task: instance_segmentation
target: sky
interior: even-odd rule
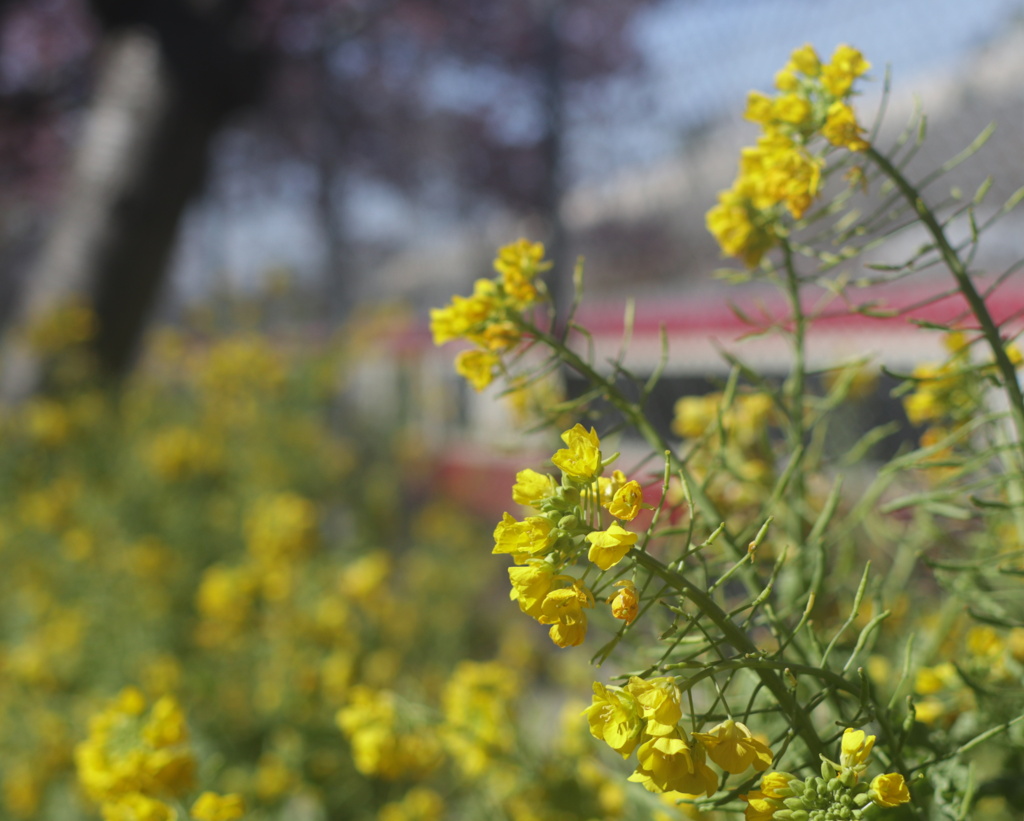
[[[986,43],[1017,15],[1024,14],[1023,0],[859,0],[855,3],[833,0],[669,0],[639,18],[632,34],[650,66],[650,87],[641,95],[627,83],[610,88],[618,115],[606,133],[585,143],[574,165],[578,175],[585,177],[597,170],[655,163],[679,149],[681,131],[723,118],[740,118],[748,89],[770,90],[773,74],[782,67],[792,49],[808,41],[826,58],[840,42],[858,47],[873,64],[873,76],[881,80],[887,65],[892,69],[893,95],[910,95],[934,73],[948,71]]]

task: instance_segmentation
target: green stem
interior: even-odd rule
[[[948,269],[954,278],[958,288],[964,296],[992,352],[1010,402],[1011,413],[1016,431],[1018,447],[1024,444],[1024,395],[1017,380],[1016,371],[1007,353],[997,325],[992,318],[983,299],[971,279],[966,266],[947,238],[941,225],[919,192],[887,158],[873,148],[868,148],[866,154],[896,186],[918,216],[931,235]]]
[[[720,523],[725,520],[712,501],[707,497],[702,488],[669,444],[653,426],[641,410],[622,393],[611,380],[606,379],[577,354],[555,337],[525,320],[519,319],[519,323],[528,334],[554,351],[563,362],[575,370],[591,384],[600,386],[613,406],[623,414],[627,420],[656,452],[666,453],[671,461],[673,471],[680,473],[688,484],[695,503],[701,513],[711,522]],[[726,529],[722,535],[729,548],[738,556],[746,555],[746,551],[738,546]]]
[[[729,617],[710,596],[683,576],[673,571],[649,554],[634,550],[631,554],[638,564],[690,600],[716,626],[730,646],[742,655],[752,657],[752,663],[745,665],[754,670],[764,685],[772,694],[796,733],[803,741],[812,755],[816,757],[825,753],[824,745],[810,722],[808,714],[796,699],[794,694],[773,667],[757,664],[763,655],[753,642]]]

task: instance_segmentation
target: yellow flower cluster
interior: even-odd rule
[[[456,370],[479,392],[490,384],[501,365],[501,355],[517,345],[523,335],[515,319],[543,298],[536,277],[550,268],[550,263],[544,261],[544,246],[522,238],[500,249],[493,265],[498,277],[477,280],[470,297],[454,296],[450,305],[430,311],[430,325],[435,345],[462,339],[472,343],[477,348],[460,352],[455,359]]]
[[[146,455],[152,470],[159,477],[167,481],[177,481],[216,473],[223,461],[217,437],[205,436],[191,427],[176,425],[157,432],[150,443]]]
[[[957,660],[956,664],[947,661],[919,668],[914,680],[914,701],[915,720],[927,725],[949,726],[962,714],[977,706],[976,688],[980,686],[992,691],[1005,687],[1018,688],[1021,666],[1024,662],[1024,628],[1014,628],[1005,634],[988,625],[975,625],[948,645],[949,651]]]
[[[916,367],[911,375],[913,390],[903,398],[904,409],[911,424],[926,427],[920,439],[923,447],[937,443],[972,419],[983,402],[984,379],[997,377],[998,372],[993,361],[983,364],[972,361],[969,338],[963,331],[952,331],[943,338],[944,345],[949,352],[949,357],[943,364],[927,364]],[[1009,345],[1006,349],[1011,362],[1018,368],[1024,360],[1017,346]]]
[[[446,748],[464,775],[473,778],[481,777],[487,768],[511,752],[514,738],[506,731],[512,720],[512,701],[519,695],[522,685],[516,672],[506,665],[496,662],[476,662],[464,661],[459,664],[446,684],[443,695],[444,724],[443,735]]]
[[[831,812],[842,810],[844,818],[859,819],[873,807],[888,809],[910,802],[911,796],[901,773],[881,773],[865,783],[862,777],[868,768],[876,737],[848,727],[841,738],[839,763],[822,760],[821,776],[802,780],[787,772],[767,772],[762,777],[759,789],[742,796],[747,803],[745,814],[746,821],[786,821],[797,818],[815,817],[816,812],[829,813],[821,817],[834,817]]]
[[[869,147],[848,101],[855,80],[871,67],[858,50],[841,44],[825,66],[809,44],[796,49],[785,67],[776,76],[777,95],[773,97],[754,91],[749,94],[745,118],[762,125],[763,132],[756,145],[742,150],[739,173],[732,187],[720,193],[717,204],[707,214],[706,223],[725,255],[739,257],[751,268],[776,244],[783,210],[800,220],[821,190],[824,157],[812,144],[820,134],[829,144],[860,152]]]
[[[166,801],[179,796],[192,787],[197,762],[190,746],[184,714],[173,696],[163,696],[150,706],[141,692],[134,688],[126,688],[112,703],[91,719],[89,737],[75,748],[75,759],[80,784],[88,797],[100,805],[106,818],[118,819],[141,818],[154,821],[172,821],[176,814]]]
[[[223,795],[208,791],[202,793],[192,806],[190,814],[195,821],[235,821],[242,818],[245,813],[245,806],[244,801],[240,795],[234,793]]]
[[[714,795],[719,785],[719,777],[706,763],[708,758],[727,773],[739,774],[751,767],[760,772],[768,768],[773,760],[772,751],[752,734],[745,724],[728,719],[705,732],[696,732],[689,736],[681,726],[682,714],[677,690],[672,678],[643,679],[633,676],[624,687],[607,687],[598,682],[594,683],[593,703],[585,712],[592,735],[605,743],[626,759],[636,750],[638,766],[629,780],[641,783],[648,791]]]
[[[636,518],[643,507],[642,487],[617,470],[608,477],[602,476],[605,466],[597,433],[578,424],[561,434],[565,447],[556,451],[551,460],[563,475],[560,484],[553,476],[528,469],[520,471],[512,491],[513,501],[533,509],[535,514],[519,520],[506,512],[495,529],[493,554],[509,554],[517,566],[510,568],[511,599],[518,602],[521,610],[549,628],[550,638],[560,647],[581,645],[587,633],[587,611],[595,606],[594,595],[581,578],[564,572],[585,555],[588,562],[605,572],[619,564],[638,543],[639,534],[622,526]],[[612,616],[631,624],[639,609],[638,591],[630,580],[617,582],[619,590],[610,597]],[[601,528],[602,508],[616,519]]]
[[[403,491],[405,439],[358,435],[358,422],[347,419],[345,439],[331,421],[339,353],[248,335],[219,342],[204,334],[164,333],[142,369],[114,397],[76,386],[1,414],[3,457],[0,461],[0,542],[4,571],[0,576],[0,749],[6,751],[0,781],[0,817],[17,821],[108,819],[166,821],[356,815],[386,819],[477,816],[483,803],[511,821],[537,821],[569,791],[580,798],[572,818],[634,818],[636,807],[616,778],[591,759],[570,751],[568,731],[543,747],[521,730],[518,699],[535,691],[537,676],[586,666],[583,657],[554,660],[522,638],[527,620],[469,620],[489,571],[506,572],[476,548],[490,533],[443,494],[415,500]],[[142,729],[181,692],[189,695],[189,744],[163,746],[171,731],[147,741]],[[145,698],[130,695],[90,733],[84,725],[111,683],[137,682]],[[488,646],[501,647],[500,662],[463,666],[459,660]],[[192,768],[197,785],[172,795],[157,786]],[[453,585],[451,568],[483,585]],[[110,798],[93,801],[83,784]],[[335,717],[341,710],[349,730],[339,730]],[[131,787],[142,780],[153,793]]]
[[[765,393],[737,394],[726,407],[723,394],[718,392],[700,396],[685,396],[676,402],[672,431],[686,440],[691,447],[686,460],[695,477],[706,483],[705,492],[720,511],[733,517],[756,508],[775,482],[774,460],[768,429],[777,418],[772,397]]]
[[[404,776],[421,776],[434,770],[441,762],[442,749],[435,733],[425,726],[399,730],[400,722],[408,724],[409,716],[401,716],[399,700],[394,692],[358,685],[350,689],[346,705],[337,712],[336,722],[351,744],[353,760],[358,771],[364,774],[393,779]]]

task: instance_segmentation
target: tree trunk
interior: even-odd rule
[[[100,77],[74,160],[69,187],[32,275],[25,286],[18,325],[29,326],[71,301],[91,307],[98,324],[93,346],[99,370],[104,377],[119,378],[131,367],[145,324],[163,279],[183,211],[203,180],[211,137],[241,98],[222,75],[204,78],[197,68],[212,63],[221,69],[228,53],[213,59],[183,61],[176,48],[189,48],[182,10],[188,5],[169,3],[163,10],[175,25],[169,31],[150,25],[117,24],[106,36]],[[15,402],[46,386],[48,358],[19,339],[10,339],[0,380],[0,398]],[[191,47],[197,51],[224,46],[211,36],[192,37]],[[202,20],[207,35],[211,27]]]

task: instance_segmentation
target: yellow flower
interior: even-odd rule
[[[640,740],[643,727],[639,706],[633,696],[624,690],[616,687],[609,688],[596,681],[593,685],[593,703],[583,712],[587,718],[591,734],[596,738],[603,741],[624,758],[628,757],[636,747]]]
[[[739,186],[735,186],[718,194],[718,203],[706,213],[706,228],[716,239],[724,255],[740,258],[750,268],[757,265],[765,253],[775,245],[776,237],[765,224],[754,216],[749,196]]]
[[[719,404],[722,396],[718,393],[701,396],[691,396],[683,397],[676,401],[674,408],[674,418],[672,424],[673,433],[686,438],[697,438],[703,435],[716,421],[718,417]]]
[[[754,790],[749,793],[741,795],[741,799],[747,802],[744,814],[745,821],[772,821],[775,811],[783,806],[781,802],[774,801],[759,790]]]
[[[175,821],[177,814],[173,807],[159,800],[138,792],[134,792],[123,795],[114,801],[102,803],[101,808],[104,821]]]
[[[799,82],[790,66],[786,66],[775,74],[774,79],[775,86],[779,91],[790,92],[798,88]]]
[[[390,802],[382,806],[377,817],[378,821],[441,821],[445,807],[443,798],[433,790],[423,787],[414,787],[408,791],[400,801]]]
[[[295,557],[309,551],[317,540],[317,509],[310,500],[291,492],[284,492],[260,499],[246,517],[245,530],[247,551],[257,560],[270,563]]]
[[[806,98],[795,92],[791,92],[783,95],[775,100],[772,105],[772,117],[777,120],[798,126],[804,123],[810,118],[812,111],[811,104]]]
[[[821,73],[822,84],[830,94],[836,97],[842,97],[849,93],[854,80],[864,74],[871,68],[871,64],[865,60],[860,51],[845,44],[837,47],[829,64],[823,66]]]
[[[869,147],[869,143],[862,138],[863,130],[857,122],[855,115],[851,107],[841,100],[836,100],[828,109],[826,122],[822,128],[822,134],[832,144],[840,147],[844,147],[851,151],[864,151]]]
[[[815,50],[812,45],[808,43],[796,49],[791,53],[790,62],[795,69],[800,72],[809,77],[814,77],[818,76],[821,70],[821,66],[819,58]]]
[[[740,168],[740,180],[754,207],[760,210],[770,209],[779,204],[784,204],[794,217],[800,219],[821,188],[821,171],[823,160],[810,154],[786,135],[774,131],[761,136],[756,146],[744,148],[741,153]]]
[[[603,476],[598,478],[599,499],[601,505],[606,507],[610,504],[618,490],[627,483],[625,475],[622,471],[615,469],[609,478]]]
[[[703,793],[710,797],[718,788],[718,776],[706,765],[703,747],[690,745],[677,728],[671,735],[648,738],[637,750],[638,767],[628,780],[641,783],[648,790],[654,792],[678,791],[695,795]]]
[[[976,656],[989,659],[1002,655],[1005,649],[1005,643],[1001,636],[992,628],[988,626],[975,626],[968,631],[966,637],[966,647],[969,653]]]
[[[443,308],[430,309],[430,325],[435,345],[442,345],[449,341],[467,337],[472,333],[481,331],[484,325],[495,316],[499,307],[496,287],[493,281],[482,279],[476,281],[473,294],[468,298],[457,295],[453,296],[451,303]]]
[[[588,559],[603,570],[607,570],[619,562],[637,542],[638,534],[627,531],[617,523],[613,523],[606,531],[599,531],[588,534],[586,538],[591,544],[588,554]]]
[[[608,507],[609,512],[618,519],[629,521],[633,520],[638,514],[642,506],[643,496],[642,488],[637,481],[631,480],[619,488],[615,493]]]
[[[601,462],[600,441],[593,427],[589,432],[578,422],[573,428],[560,434],[562,439],[568,447],[556,451],[552,458],[553,464],[560,469],[569,477],[578,481],[591,481],[601,472]]]
[[[355,685],[348,691],[348,704],[337,712],[335,722],[350,741],[354,765],[360,773],[391,779],[428,774],[440,764],[442,751],[435,732],[413,727],[400,732],[398,728],[410,723],[407,717],[399,715],[399,700],[392,691],[375,689],[364,685]],[[265,753],[260,768],[265,771],[264,797],[276,798],[289,788],[295,776],[278,756]]]
[[[489,351],[496,352],[506,351],[515,346],[520,340],[522,335],[520,331],[513,323],[506,321],[491,321],[478,333],[467,334],[467,338]]]
[[[694,733],[693,737],[699,740],[705,747],[711,760],[728,773],[737,774],[752,766],[756,771],[765,771],[771,764],[774,755],[768,746],[753,737],[748,727],[741,723],[728,719],[705,733]]]
[[[547,474],[542,474],[531,469],[525,469],[516,473],[516,482],[512,489],[512,497],[514,502],[523,505],[536,507],[536,504],[550,497],[554,494],[556,487],[555,479]]]
[[[194,803],[191,809],[191,817],[197,821],[234,821],[243,817],[245,812],[244,801],[239,794],[220,795],[213,792],[207,791],[202,793]]]
[[[512,713],[512,702],[522,688],[515,670],[498,662],[480,662],[464,661],[459,663],[444,688],[443,699],[445,722],[442,732],[447,747],[456,759],[464,775],[479,776],[499,757],[511,751],[514,739],[507,729]]]
[[[553,590],[547,594],[541,605],[540,623],[551,626],[549,634],[553,642],[559,647],[578,646],[585,639],[587,627],[587,618],[583,610],[594,606],[593,594],[578,580],[572,580],[572,586]]]
[[[634,582],[627,580],[623,580],[615,583],[620,589],[608,599],[611,605],[611,611],[614,618],[625,621],[628,625],[632,623],[638,615],[639,603],[638,592]]]
[[[864,731],[851,728],[847,728],[842,737],[840,763],[842,767],[847,768],[859,767],[865,763],[874,745],[876,737],[872,735],[867,735]]]
[[[935,666],[920,668],[916,674],[914,692],[920,695],[932,695],[939,692],[948,687],[955,687],[959,681],[959,675],[953,663],[946,662]]]
[[[553,525],[547,518],[534,516],[528,517],[520,522],[506,512],[494,532],[495,547],[491,550],[493,554],[510,553],[517,564],[522,564],[531,556],[547,552],[554,540]]]
[[[74,755],[79,782],[88,796],[98,803],[118,803],[132,795],[166,797],[181,794],[192,785],[196,762],[189,745],[183,714],[175,699],[169,696],[159,698],[147,715],[145,697],[135,688],[126,688],[109,706],[91,719],[89,737],[75,747]],[[160,813],[160,807],[140,800],[138,812]],[[131,799],[126,806],[110,812],[128,813],[135,799]],[[159,814],[145,817],[162,818]]]
[[[745,119],[761,124],[769,124],[773,118],[773,99],[758,91],[750,91],[748,94],[746,110],[744,114]]]
[[[550,565],[544,562],[530,562],[524,566],[509,568],[508,572],[512,586],[510,593],[510,599],[519,602],[520,610],[535,619],[540,619],[543,601],[554,586],[555,573]]]
[[[870,783],[869,795],[876,804],[884,808],[891,808],[910,801],[911,797],[902,775],[898,773],[877,775]]]
[[[455,360],[455,369],[457,373],[467,379],[476,391],[481,391],[492,382],[496,371],[500,363],[500,358],[494,354],[480,350],[467,350],[459,353]]]
[[[537,299],[539,295],[532,281],[537,274],[550,268],[552,263],[543,261],[544,247],[542,243],[533,243],[521,237],[515,242],[501,247],[494,262],[494,269],[501,275],[502,285],[506,294],[518,308],[526,307]]]
[[[748,803],[745,812],[745,821],[771,821],[775,811],[783,807],[783,798],[790,794],[784,791],[788,785],[794,778],[791,774],[782,772],[769,772],[762,776],[760,788],[740,797]]]
[[[187,742],[187,730],[184,713],[174,697],[166,695],[161,697],[153,704],[148,719],[141,729],[142,738],[154,748],[169,747]]]
[[[651,736],[666,736],[676,732],[676,726],[682,717],[678,693],[673,679],[668,677],[653,678],[646,680],[633,676],[623,688],[634,697],[640,706],[642,716],[645,721],[645,732]]]

